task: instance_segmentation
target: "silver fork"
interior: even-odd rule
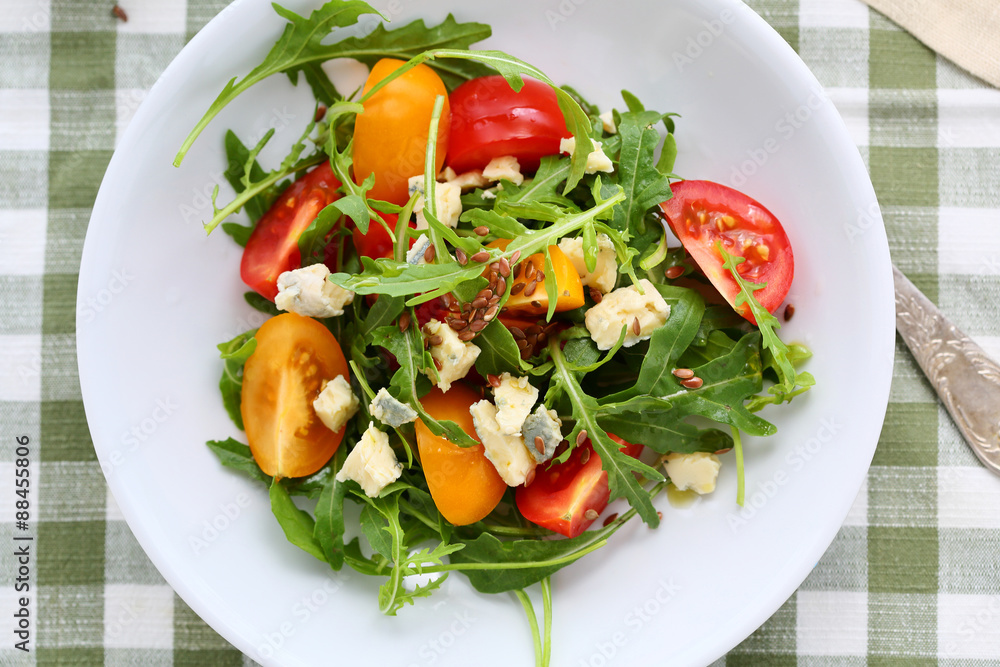
[[[896,311],[896,328],[935,390],[968,444],[976,455],[991,472],[1000,475],[1000,365],[986,354],[982,348],[945,318],[938,308],[893,265]]]

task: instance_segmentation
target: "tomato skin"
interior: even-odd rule
[[[554,91],[549,85],[525,77],[523,89],[515,93],[501,75],[482,77],[465,82],[453,91],[450,96],[452,116],[448,163],[457,173],[485,167],[493,158],[511,155],[517,158],[523,171],[535,171],[542,156],[559,154],[560,139],[571,136],[568,131]]]
[[[732,306],[739,289],[736,281],[723,266],[723,258],[715,246],[720,241],[727,253],[747,259],[736,268],[742,278],[755,283],[766,283],[766,287],[753,294],[764,308],[773,313],[781,304],[788,292],[794,275],[794,256],[787,236],[779,220],[762,205],[745,194],[723,185],[708,181],[683,181],[672,184],[673,197],[660,205],[672,229],[691,256],[719,292]],[[746,303],[734,309],[751,323],[757,323]]]
[[[369,257],[374,259],[383,258],[391,258],[393,254],[393,239],[381,224],[374,219],[369,222],[368,234],[363,234],[357,227],[353,227],[352,234],[355,248],[359,256]],[[398,219],[398,214],[386,214],[381,214],[391,229],[395,232]]]
[[[336,190],[342,185],[332,172],[329,162],[325,161],[289,186],[259,220],[249,238],[241,260],[240,275],[245,284],[272,302],[278,293],[277,280],[281,273],[299,268],[301,259],[298,243],[299,237],[322,209],[341,195]]]
[[[355,181],[360,184],[371,174],[375,173],[375,184],[368,194],[369,198],[385,200],[401,206],[408,200],[408,179],[412,176],[423,174],[428,134],[435,100],[438,95],[444,96],[444,106],[440,117],[435,157],[437,170],[441,170],[447,150],[451,117],[447,90],[440,78],[430,67],[420,64],[388,84],[363,103],[364,111],[356,117],[353,145],[353,165]],[[364,86],[364,93],[401,66],[403,61],[385,58],[374,65]]]
[[[524,517],[535,524],[571,538],[582,534],[595,520],[586,518],[587,510],[593,510],[599,514],[607,507],[610,497],[607,471],[603,471],[601,458],[588,439],[583,445],[576,447],[567,461],[550,465],[542,464],[537,467],[535,478],[529,486],[518,487],[515,493],[515,500],[519,510]],[[629,443],[609,433],[623,452],[633,457],[639,457],[643,446]]]
[[[480,520],[490,513],[502,499],[507,487],[493,465],[486,457],[482,445],[464,448],[432,434],[420,419],[416,423],[416,434],[421,463],[434,503],[445,519],[457,526],[470,524]],[[434,419],[455,421],[471,436],[478,441],[469,407],[481,398],[480,394],[465,384],[455,383],[446,394],[435,388],[420,400],[424,408]]]
[[[316,320],[293,313],[283,313],[266,321],[255,334],[256,348],[245,363],[241,401],[241,411],[250,448],[256,462],[267,475],[281,478],[306,476],[319,470],[333,455],[341,443],[346,427],[335,433],[329,430],[315,413],[312,404],[321,390],[323,380],[332,380],[339,374],[349,380],[349,369],[339,344],[330,331]]]

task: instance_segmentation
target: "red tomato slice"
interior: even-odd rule
[[[356,251],[359,256],[368,257],[375,259],[382,258],[389,258],[393,256],[393,239],[381,224],[373,219],[369,223],[368,233],[363,235],[357,227],[352,227],[352,235]],[[398,219],[398,214],[387,214],[383,213],[382,216],[386,221],[391,229],[395,232]]]
[[[281,273],[299,268],[301,259],[298,243],[299,236],[312,222],[323,208],[341,196],[337,191],[341,184],[334,175],[328,162],[323,162],[287,188],[257,223],[246,245],[242,258],[240,271],[242,280],[251,288],[273,302],[278,291],[276,283]]]
[[[521,514],[531,522],[571,538],[579,535],[595,521],[586,517],[588,510],[593,510],[598,514],[606,508],[610,497],[607,472],[603,470],[601,458],[593,449],[591,442],[587,440],[583,445],[576,448],[566,462],[550,465],[542,464],[537,467],[535,478],[529,486],[519,486],[515,493],[515,500]],[[638,457],[642,450],[642,446],[629,443],[613,435],[609,434],[614,441],[622,445],[621,450],[630,456]]]
[[[571,136],[568,131],[554,91],[551,87],[538,81],[526,78],[522,89],[515,93],[501,75],[493,75],[470,80],[452,91],[449,99],[452,113],[447,163],[458,173],[485,167],[493,158],[511,155],[517,158],[523,171],[535,171],[542,156],[559,154],[560,139]]]
[[[761,204],[741,192],[717,183],[706,181],[683,181],[672,185],[673,197],[660,205],[671,227],[687,251],[719,292],[733,305],[739,289],[735,280],[723,266],[723,259],[715,244],[719,241],[727,253],[746,259],[736,267],[742,278],[754,283],[766,283],[765,287],[753,294],[762,306],[772,313],[779,307],[787,294],[794,275],[794,258],[788,238],[779,220]],[[735,308],[739,314],[752,323],[757,323],[747,304]]]

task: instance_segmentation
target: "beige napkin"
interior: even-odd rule
[[[865,0],[866,3],[900,25],[928,46],[970,72],[995,86],[1000,88],[1000,0]]]

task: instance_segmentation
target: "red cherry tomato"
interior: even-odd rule
[[[571,538],[579,535],[595,521],[585,516],[590,509],[599,514],[606,508],[610,497],[607,472],[603,470],[600,456],[594,450],[589,439],[582,446],[577,446],[567,461],[551,465],[542,464],[537,467],[535,478],[529,486],[518,487],[515,493],[516,504],[522,515],[531,522]],[[638,457],[642,450],[642,445],[631,444],[613,435],[609,434],[614,441],[621,445],[621,451],[633,457]]]
[[[710,181],[683,181],[672,185],[673,197],[660,205],[671,227],[687,251],[719,292],[732,306],[739,291],[738,285],[727,269],[723,268],[723,259],[715,244],[719,242],[729,255],[742,257],[746,260],[737,266],[737,272],[745,279],[754,283],[766,283],[766,287],[754,293],[754,297],[770,312],[775,312],[787,294],[794,275],[794,258],[788,238],[779,220],[761,204],[737,190]],[[735,309],[746,319],[756,325],[755,319],[745,303]]]
[[[321,210],[341,195],[337,190],[341,184],[334,175],[328,162],[323,162],[289,186],[257,223],[245,247],[241,261],[240,274],[244,283],[263,296],[273,301],[278,291],[276,283],[281,273],[299,268],[301,259],[298,243],[299,236],[313,221]]]
[[[509,155],[516,157],[523,171],[536,171],[541,157],[559,154],[560,139],[571,136],[568,131],[554,91],[550,86],[532,79],[524,79],[524,87],[516,94],[501,75],[471,79],[457,88],[449,95],[452,115],[447,163],[458,173],[474,169],[482,169],[494,158]]]
[[[383,226],[373,219],[370,221],[367,234],[362,234],[358,228],[354,227],[352,233],[355,248],[359,256],[369,257],[374,259],[383,258],[389,258],[393,256],[393,240]],[[398,219],[398,214],[381,214],[391,229],[395,232]]]

